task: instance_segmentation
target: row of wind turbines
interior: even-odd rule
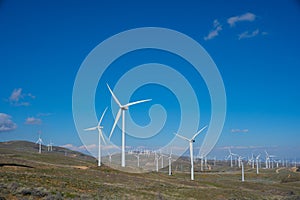
[[[121,166],[124,167],[126,166],[125,151],[125,111],[129,109],[129,107],[138,104],[150,101],[152,100],[150,99],[141,100],[137,101],[128,103],[124,105],[122,105],[116,96],[111,89],[107,83],[107,85],[108,89],[112,96],[115,102],[119,107],[119,110],[117,114],[113,125],[109,136],[108,140],[110,140],[116,126],[122,114],[122,134],[121,155]],[[105,145],[107,143],[106,142],[102,131],[103,127],[101,123],[107,110],[107,107],[103,112],[101,117],[98,123],[95,127],[92,127],[84,129],[86,131],[93,131],[97,130],[98,132],[98,166],[101,166],[101,139]],[[194,134],[192,138],[190,139],[183,136],[177,133],[176,136],[188,142],[189,142],[189,148],[191,164],[191,180],[194,180],[194,165],[193,146],[194,141],[195,143],[195,138],[208,126],[204,126],[204,127]],[[171,164],[172,162],[171,153],[168,159],[169,159],[169,175],[171,175]],[[158,160],[157,154],[155,154],[155,161],[158,163]],[[139,166],[139,155],[137,155],[138,163]],[[156,165],[156,169],[158,172],[158,164]]]
[[[277,156],[273,155],[270,155],[265,149],[265,158],[264,160],[265,164],[264,169],[270,169],[274,168],[274,161],[276,164],[276,168],[279,168],[279,164],[281,164],[280,168],[281,167],[288,167],[288,161],[283,159],[283,161],[281,160],[275,160],[273,159]],[[244,181],[244,159],[246,158],[232,152],[230,148],[228,149],[229,153],[227,157],[225,157],[225,160],[229,160],[230,158],[230,167],[234,167],[233,160],[235,160],[235,166],[237,166],[242,169],[241,175],[242,173],[242,181]],[[252,169],[256,168],[256,174],[259,174],[259,168],[262,168],[261,159],[261,154],[259,154],[256,156],[254,156],[253,153],[251,157],[248,157],[248,161],[247,163]],[[295,160],[295,167],[297,167],[297,164]]]

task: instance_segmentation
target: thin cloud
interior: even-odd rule
[[[209,40],[214,38],[220,34],[218,33],[222,30],[222,26],[216,18],[213,23],[213,29],[209,32],[207,36],[204,37],[204,40]]]
[[[248,12],[249,13],[246,13],[242,15],[231,17],[227,19],[227,23],[232,27],[235,26],[236,23],[244,21],[248,21],[251,22],[255,20],[256,19],[256,15],[252,13]]]
[[[252,32],[246,31],[240,34],[239,35],[239,40],[243,39],[250,38],[257,36],[259,34],[259,30],[257,28],[256,30]]]
[[[22,95],[22,89],[20,88],[16,89],[14,89],[10,97],[9,98],[10,101],[14,102],[18,102],[22,97],[21,93]]]
[[[247,133],[250,131],[247,129],[231,129],[231,132],[234,133]]]
[[[11,105],[16,106],[28,106],[30,105],[29,100],[31,99],[35,99],[36,97],[30,93],[24,93],[22,92],[22,88],[16,88],[18,89],[14,89],[10,96],[8,100],[9,101]]]
[[[97,146],[96,144],[91,144],[89,145],[85,145],[87,146],[83,145],[79,147],[78,146],[79,150],[83,151],[81,150],[87,150],[91,151],[99,148]]]
[[[53,113],[39,113],[35,116],[40,117],[45,117],[53,115]]]
[[[59,146],[65,148],[72,150],[78,150],[78,147],[73,145],[74,144],[66,144]]]
[[[38,125],[42,124],[42,120],[38,118],[32,117],[28,117],[25,122],[25,124],[32,125]]]
[[[265,149],[265,147],[261,146],[223,146],[221,147],[216,147],[216,149],[221,150],[229,151],[227,150],[229,149],[233,150],[246,149],[256,149],[260,150],[261,149]]]
[[[4,113],[0,113],[0,132],[6,132],[11,131],[16,129],[17,127],[16,123],[14,123],[11,119],[12,117],[11,116]]]

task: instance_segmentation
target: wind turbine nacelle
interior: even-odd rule
[[[128,110],[128,106],[124,107],[126,106],[120,108],[123,110]]]
[[[192,141],[194,144],[195,140],[195,139],[193,139]]]

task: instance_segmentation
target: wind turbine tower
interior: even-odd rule
[[[260,153],[257,157],[256,155],[256,174],[259,174],[259,161]]]

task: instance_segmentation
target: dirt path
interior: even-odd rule
[[[277,175],[278,174],[280,170],[284,169],[286,168],[282,167],[277,169],[276,170]]]

